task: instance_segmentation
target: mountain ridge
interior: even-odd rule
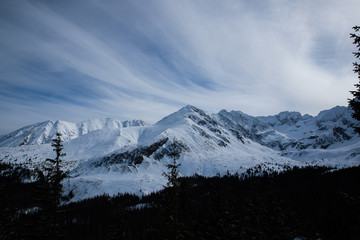
[[[77,123],[73,122],[58,120],[48,120],[43,122],[39,122],[31,125],[26,126],[5,135],[0,136],[0,147],[14,147],[24,145],[38,145],[46,143],[50,143],[55,136],[57,131],[58,132],[62,133],[62,137],[63,141],[68,141],[87,134],[94,131],[106,128],[107,129],[118,129],[127,127],[138,126],[148,126],[149,124],[144,121],[140,120],[131,120],[121,121],[110,118],[104,118],[100,119],[95,119],[82,121]],[[13,141],[9,141],[10,138]]]
[[[10,162],[15,160],[24,163],[31,159],[30,167],[41,167],[42,162],[53,153],[49,143],[51,134],[55,134],[55,130],[62,130],[64,141],[64,150],[67,154],[64,163],[72,178],[67,180],[66,189],[75,189],[77,200],[103,193],[112,194],[119,192],[129,192],[142,194],[161,189],[165,184],[162,174],[166,169],[166,165],[170,158],[171,147],[175,146],[180,154],[180,174],[184,176],[196,174],[208,176],[229,173],[241,173],[258,164],[264,164],[270,168],[281,169],[286,166],[313,164],[344,167],[360,164],[358,157],[360,153],[360,138],[354,134],[351,127],[356,123],[351,117],[351,110],[346,107],[336,107],[321,112],[316,116],[305,115],[295,112],[282,112],[274,116],[253,117],[242,112],[221,110],[216,114],[207,112],[190,105],[188,105],[150,125],[140,120],[122,122],[114,119],[91,120],[78,123],[72,123],[59,121],[39,123],[22,128],[10,134],[8,138],[0,138],[0,159]]]

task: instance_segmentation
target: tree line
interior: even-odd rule
[[[106,195],[62,205],[49,204],[54,193],[45,194],[42,180],[32,183],[21,183],[18,170],[11,176],[1,177],[0,218],[1,239],[293,239],[298,236],[307,239],[357,239],[360,234],[360,167],[356,167],[334,171],[326,167],[311,167],[301,168],[295,167],[283,172],[261,172],[258,168],[243,175],[230,175],[211,177],[196,176],[181,178],[177,178],[178,185],[168,187],[161,191],[143,197],[127,194],[111,197]],[[2,169],[9,167],[1,164]]]

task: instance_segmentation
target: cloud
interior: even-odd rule
[[[260,15],[256,9],[241,11],[245,6],[241,2],[235,1],[227,6],[218,8],[210,6],[205,6],[207,2],[198,6],[180,6],[171,4],[164,12],[176,18],[171,25],[179,24],[172,29],[184,31],[183,36],[187,36],[187,43],[178,46],[185,46],[194,54],[189,56],[189,60],[194,58],[202,69],[206,69],[206,74],[224,88],[239,89],[240,94],[245,91],[244,97],[248,97],[246,93],[265,96],[269,99],[276,98],[282,102],[290,102],[291,105],[282,104],[289,108],[314,113],[324,107],[330,107],[334,104],[342,104],[346,102],[347,91],[351,86],[350,71],[351,51],[347,33],[340,37],[331,29],[335,27],[343,33],[350,30],[353,23],[346,21],[350,13],[353,19],[360,18],[355,13],[359,8],[355,2],[348,4],[346,9],[340,4],[333,1],[324,8],[322,3],[310,3],[302,4],[298,1],[294,4],[287,1],[273,1],[269,5],[270,9],[260,11],[261,13],[266,12],[265,17],[257,19]],[[313,55],[314,51],[322,47],[323,43],[315,39],[327,38],[332,44],[326,49],[331,52],[338,48],[349,53],[346,57],[340,54],[333,60],[333,64],[329,66],[316,62],[320,58],[326,58],[330,55],[321,53],[314,59]],[[323,18],[319,22],[317,18],[319,9]],[[258,113],[269,107],[265,103],[262,109],[257,109]],[[335,24],[330,27],[325,24],[341,22],[343,24]],[[231,12],[231,9],[236,9],[235,14],[225,14]],[[344,75],[344,68],[349,73]],[[198,9],[206,9],[206,12]],[[326,52],[324,48],[321,52]]]
[[[153,122],[187,104],[195,105],[208,111],[217,111],[224,108],[237,110],[256,115],[274,114],[283,110],[295,110],[314,115],[322,109],[345,104],[356,79],[352,73],[353,49],[349,35],[352,26],[360,23],[359,6],[356,0],[336,1],[296,1],[283,0],[253,1],[168,1],[162,0],[141,2],[135,1],[63,1],[59,2],[41,1],[23,1],[0,2],[0,66],[0,86],[1,120],[6,123],[8,129],[18,127],[20,123],[11,126],[12,119],[20,118],[24,113],[29,113],[28,124],[51,118],[67,120],[82,120],[95,117],[140,118]]]

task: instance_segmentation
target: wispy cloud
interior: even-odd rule
[[[7,130],[37,121],[49,119],[79,120],[108,116],[121,119],[140,118],[153,122],[187,104],[192,104],[209,111],[216,111],[223,108],[239,110],[256,115],[274,114],[283,110],[296,110],[305,113],[315,114],[322,109],[345,104],[355,81],[351,66],[353,48],[349,35],[352,26],[360,23],[360,6],[356,0],[304,1],[277,0],[259,1],[167,1],[163,0],[145,1],[63,1],[57,2],[20,0],[16,1],[1,1],[0,6],[0,88],[0,119]],[[27,117],[19,120],[25,113]]]

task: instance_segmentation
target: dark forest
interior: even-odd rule
[[[280,173],[263,171],[260,166],[253,168],[243,175],[230,175],[211,177],[194,176],[179,179],[179,185],[175,187],[168,187],[161,191],[143,197],[127,194],[113,197],[101,196],[59,206],[46,205],[48,195],[40,182],[23,183],[21,179],[30,174],[28,170],[6,164],[1,164],[0,206],[1,210],[0,223],[1,239],[293,239],[297,237],[301,239],[357,239],[360,234],[360,167],[336,170],[325,167],[292,168]]]

